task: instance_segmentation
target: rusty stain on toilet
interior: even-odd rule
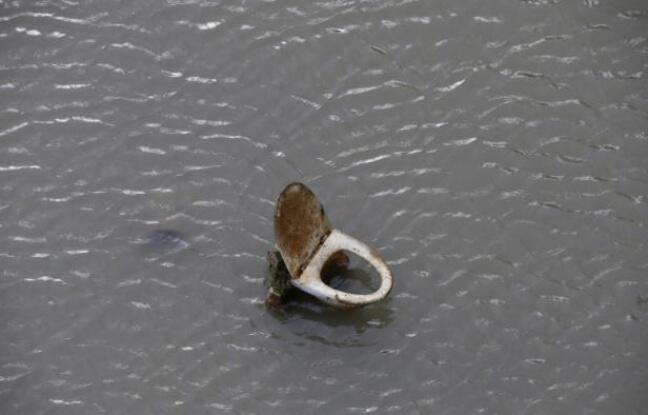
[[[277,244],[284,257],[288,269],[293,279],[298,279],[310,260],[331,232],[332,228],[322,205],[312,191],[302,183],[292,183],[283,190],[278,199],[274,219],[274,227]]]

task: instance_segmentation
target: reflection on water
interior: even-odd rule
[[[329,280],[328,285],[342,291],[361,294],[369,293],[375,291],[380,286],[380,276],[367,264],[363,264],[363,267],[359,267],[354,263],[350,268],[344,269],[340,271]]]
[[[388,300],[370,306],[349,310],[335,309],[320,302],[312,297],[300,292],[295,292],[281,310],[273,315],[295,334],[306,339],[316,341],[326,345],[338,347],[356,347],[376,345],[376,342],[368,342],[360,335],[370,328],[374,329],[387,328],[394,318],[394,311]],[[346,337],[331,336],[335,327],[351,329],[353,334]]]

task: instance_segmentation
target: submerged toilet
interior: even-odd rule
[[[290,284],[297,288],[314,296],[320,300],[337,307],[348,308],[370,304],[385,298],[392,288],[392,278],[389,268],[381,257],[364,243],[336,229],[332,228],[322,205],[312,191],[303,183],[291,183],[285,187],[277,200],[274,221],[276,245],[290,275]],[[335,289],[325,284],[322,280],[321,272],[328,259],[341,249],[355,254],[366,260],[378,273],[381,279],[380,287],[374,292],[367,294],[353,294]]]

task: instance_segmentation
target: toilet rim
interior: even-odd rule
[[[393,287],[393,278],[387,265],[377,253],[362,242],[334,228],[324,241],[299,277],[290,281],[293,285],[327,303],[342,308],[347,308],[365,305],[378,301],[386,297]],[[324,265],[331,255],[339,250],[345,250],[355,254],[366,260],[378,273],[381,279],[380,287],[374,292],[367,294],[354,294],[338,290],[327,285],[321,280],[321,272]]]

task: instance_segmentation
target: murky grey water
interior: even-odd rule
[[[0,0],[0,316],[0,412],[10,414],[153,414],[392,413],[397,414],[546,413],[641,414],[648,406],[648,131],[648,7],[644,1],[273,1],[152,1]],[[272,216],[275,198],[286,182],[305,181],[321,198],[334,225],[378,248],[391,265],[396,285],[388,301],[347,313],[303,299],[290,305],[284,318],[270,315],[263,308],[265,252],[273,246]]]

